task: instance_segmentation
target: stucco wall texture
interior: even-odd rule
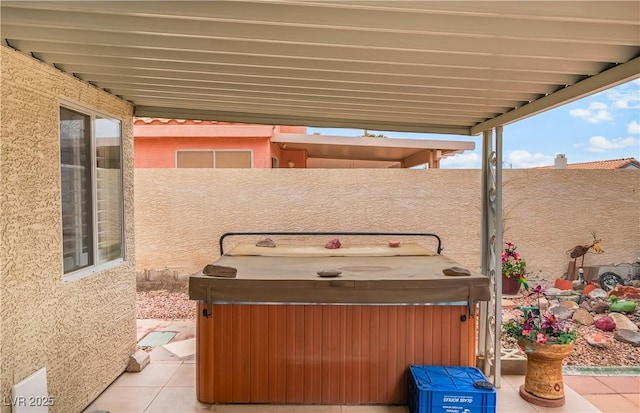
[[[480,170],[412,170],[408,169],[364,170],[275,169],[259,170],[165,170],[135,169],[135,210],[137,270],[170,268],[186,275],[199,270],[218,256],[218,237],[226,231],[371,231],[434,232],[442,237],[445,254],[468,268],[480,269],[481,175]],[[595,231],[602,240],[603,255],[587,254],[585,266],[632,262],[640,255],[640,170],[504,170],[504,194],[505,240],[513,241],[529,264],[528,271],[551,281],[563,275],[570,260],[567,250],[592,241],[591,231]],[[230,247],[240,239],[232,238],[224,243]],[[321,237],[314,242],[325,243],[325,239]]]
[[[10,399],[11,386],[43,367],[47,368],[48,389],[55,402],[48,410],[53,413],[80,412],[124,370],[136,344],[133,215],[133,142],[132,107],[126,102],[6,47],[1,47],[1,72],[0,211],[0,367],[1,413],[11,412]],[[58,121],[60,101],[64,98],[83,106],[121,119],[123,128],[126,254],[127,260],[122,265],[67,284],[63,283],[62,266],[59,143]]]

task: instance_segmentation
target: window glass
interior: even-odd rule
[[[215,151],[215,168],[251,168],[251,151]]]
[[[177,168],[213,168],[214,165],[213,160],[213,151],[177,151]]]
[[[98,264],[113,260],[123,256],[122,245],[123,211],[122,198],[117,194],[122,194],[122,183],[120,130],[121,126],[118,120],[96,117],[95,124],[96,170],[96,195]]]
[[[123,238],[124,206],[121,142],[121,122],[116,119],[107,118],[61,106],[60,111],[61,185],[63,257],[63,268],[66,279],[76,279],[85,275],[83,269],[87,269],[88,273],[99,270],[98,266],[124,258]]]
[[[93,264],[92,235],[91,151],[90,117],[66,108],[60,108],[60,115],[61,181],[62,199],[63,262],[65,274]]]

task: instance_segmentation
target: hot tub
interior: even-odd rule
[[[319,246],[279,245],[274,248],[257,248],[252,244],[241,244],[221,256],[215,264],[238,269],[236,278],[211,277],[201,273],[191,276],[189,282],[190,299],[198,300],[197,335],[197,397],[200,402],[213,403],[393,404],[406,402],[407,369],[410,364],[461,366],[475,366],[475,341],[476,325],[473,313],[476,303],[490,298],[488,278],[479,274],[452,277],[443,275],[443,268],[460,265],[449,258],[415,244],[402,243],[399,248],[390,248],[386,243],[377,245],[348,245],[334,251]],[[338,270],[342,273],[336,278],[319,277],[317,272],[326,269]]]

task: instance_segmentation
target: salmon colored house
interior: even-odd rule
[[[304,167],[306,163],[306,155],[304,150],[284,150],[270,140],[274,133],[305,133],[306,127],[241,124],[225,122],[186,120],[137,118],[134,123],[134,132],[135,168],[183,168],[206,167],[261,168],[284,167]]]
[[[315,135],[306,135],[306,127],[231,123],[225,122],[190,120],[137,118],[134,124],[135,168],[407,168],[427,164],[431,168],[438,168],[440,159],[467,150],[474,150],[474,142],[410,139],[379,139],[367,137],[354,137]]]

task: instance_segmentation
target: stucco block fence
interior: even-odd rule
[[[359,170],[283,169],[135,169],[135,212],[137,273],[138,285],[147,288],[184,288],[190,275],[218,258],[218,238],[225,232],[246,231],[364,231],[434,232],[442,238],[445,253],[466,267],[477,270],[480,264],[481,174],[480,170],[453,170],[363,169]],[[587,253],[584,266],[611,265],[634,262],[640,254],[640,170],[582,170],[510,169],[504,171],[504,239],[515,243],[528,264],[533,279],[551,282],[565,273],[571,260],[567,251],[580,244],[590,244],[593,230],[602,241],[603,254]],[[231,247],[241,238],[231,238],[224,244]]]

